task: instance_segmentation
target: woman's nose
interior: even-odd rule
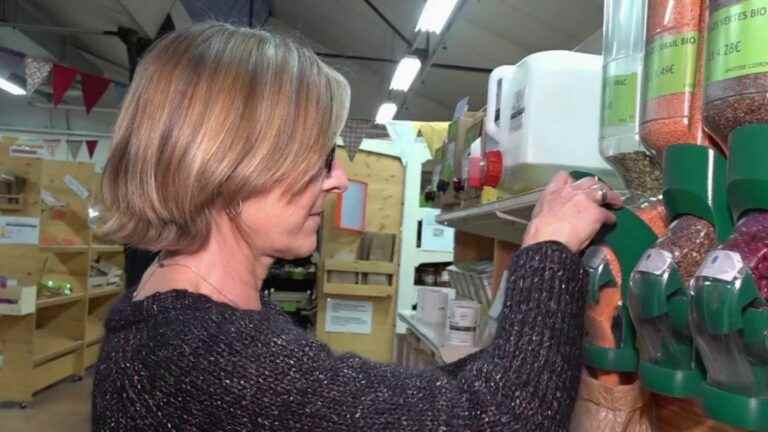
[[[344,193],[348,187],[348,178],[342,165],[338,161],[334,161],[330,173],[323,182],[323,191],[327,192]]]

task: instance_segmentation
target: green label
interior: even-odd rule
[[[735,5],[724,8],[712,14],[709,26],[707,66],[706,81],[711,82],[724,80],[751,74],[768,72],[768,0],[747,0]]]
[[[687,32],[673,35],[660,36],[646,47],[645,57],[644,80],[645,78],[644,99],[649,100],[668,95],[694,91],[695,85],[697,58],[697,51],[699,39],[699,32]]]
[[[630,74],[606,76],[603,82],[603,92],[602,121],[604,126],[615,126],[635,123],[637,114],[637,73]]]

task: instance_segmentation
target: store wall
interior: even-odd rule
[[[51,131],[51,137],[57,137],[82,140],[87,139],[97,139],[99,143],[91,160],[84,144],[74,160],[70,154],[66,144],[59,145],[52,159],[85,162],[92,162],[96,165],[97,171],[100,171],[107,159],[111,146],[111,139],[104,134],[109,134],[116,120],[117,112],[94,111],[87,116],[84,111],[74,110],[39,108],[31,105],[26,96],[16,97],[5,94],[0,94],[0,135],[13,135],[20,136],[27,140],[33,140],[48,134],[40,132],[24,132],[13,130],[8,128],[16,128],[46,131]],[[63,131],[73,131],[78,135],[69,135]]]

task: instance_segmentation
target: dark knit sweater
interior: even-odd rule
[[[579,383],[585,279],[578,257],[559,243],[548,242],[526,247],[515,254],[510,265],[506,302],[495,341],[487,348],[451,365],[427,370],[410,370],[391,364],[378,364],[352,354],[337,354],[293,325],[274,305],[267,302],[260,311],[244,311],[183,290],[155,294],[142,301],[133,302],[128,294],[116,305],[106,323],[107,334],[96,372],[93,399],[93,431],[364,431],[566,431]]]

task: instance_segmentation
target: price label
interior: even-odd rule
[[[709,254],[705,260],[705,263],[701,266],[696,275],[713,278],[728,282],[732,282],[739,277],[744,266],[743,260],[739,254],[735,252],[722,250],[720,251],[714,251]]]
[[[728,7],[723,8],[712,14],[709,26],[706,81],[709,83],[739,77],[745,75],[768,72],[768,21],[768,0],[746,0]]]
[[[670,252],[663,250],[654,248],[647,251],[638,263],[635,270],[653,274],[660,275],[667,271],[673,262],[673,256]]]
[[[638,85],[637,73],[616,75],[607,76],[603,82],[603,96],[602,123],[607,126],[616,126],[629,124],[635,122],[637,117]]]
[[[699,32],[687,32],[673,35],[666,35],[658,37],[646,47],[644,68],[646,76],[646,85],[644,89],[644,100],[650,100],[667,95],[694,91],[695,85],[695,78],[698,54]]]

